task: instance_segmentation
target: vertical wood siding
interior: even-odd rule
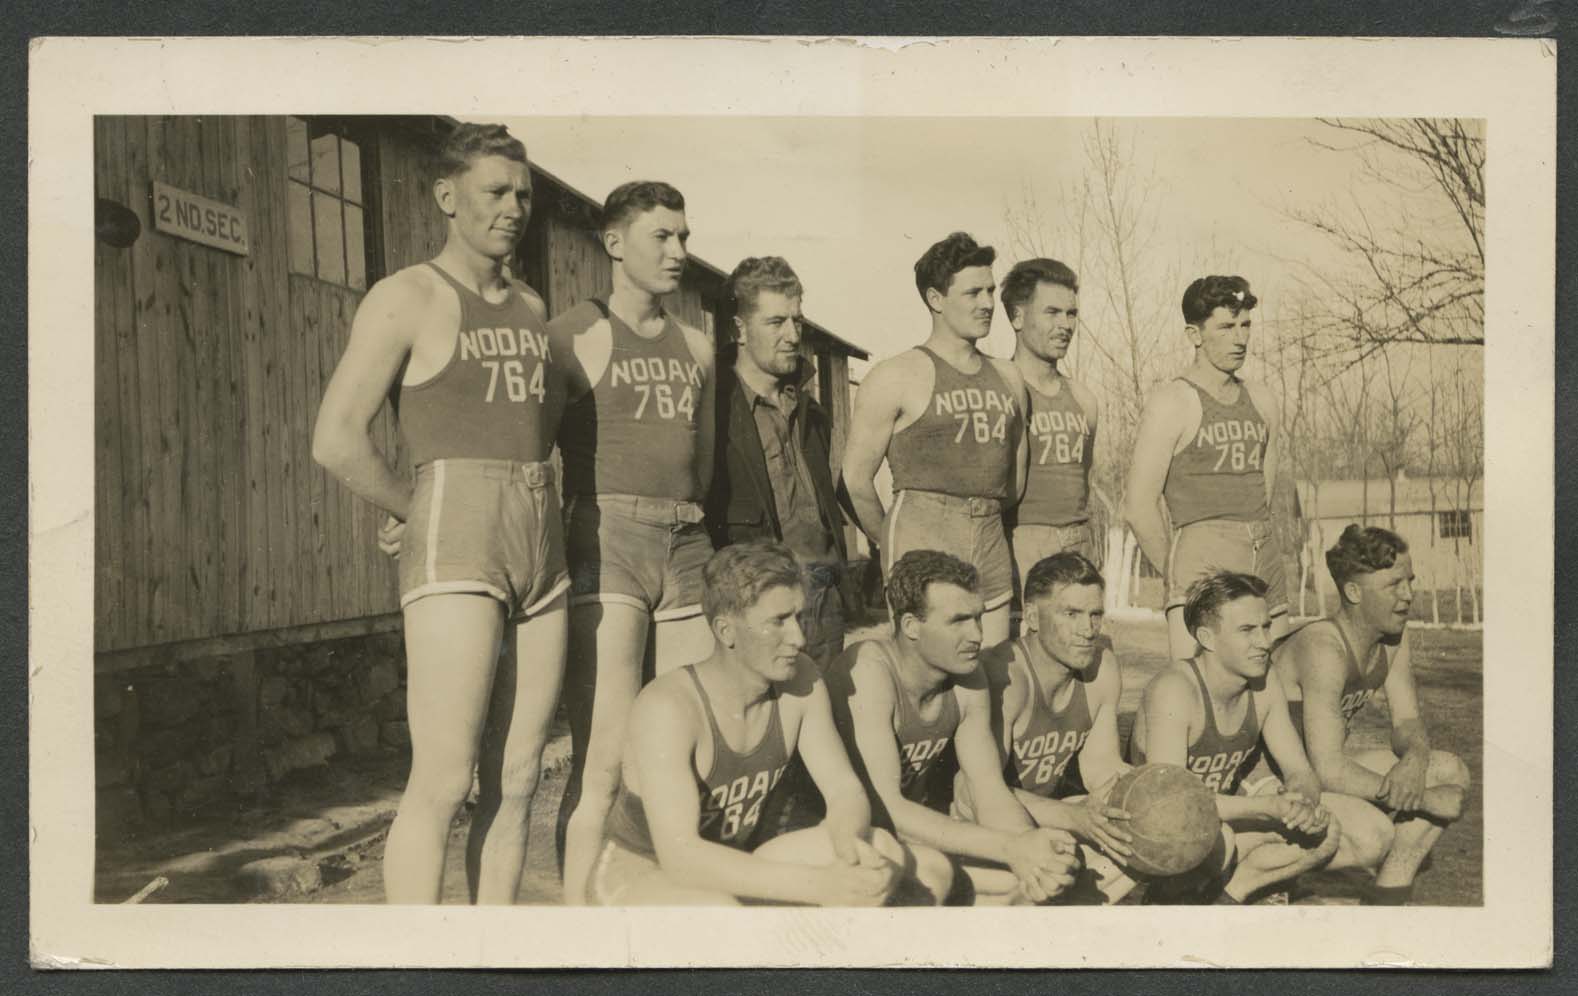
[[[106,651],[365,617],[397,609],[395,564],[374,545],[381,516],[312,463],[309,442],[324,389],[347,344],[360,292],[290,272],[285,117],[97,117],[94,126],[96,192],[135,211],[143,233],[129,250],[95,243],[95,638],[97,650]],[[425,138],[390,123],[360,141],[363,156],[375,163],[378,180],[367,205],[381,228],[375,276],[431,259],[442,247],[446,233],[425,172]],[[612,286],[609,262],[592,230],[592,208],[540,177],[524,273],[556,315]],[[159,232],[150,213],[154,180],[237,207],[247,220],[252,252],[244,258]],[[717,276],[696,266],[666,304],[682,321],[709,332],[720,307]],[[827,369],[837,460],[848,415],[847,362],[836,352],[818,357]],[[410,470],[388,407],[373,424],[373,441],[403,474]]]

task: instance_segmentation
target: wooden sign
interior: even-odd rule
[[[232,206],[187,192],[154,180],[152,210],[155,228],[160,231],[239,255],[249,255],[249,246],[246,219],[240,210]]]

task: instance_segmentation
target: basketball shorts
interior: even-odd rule
[[[930,549],[950,554],[978,568],[986,611],[991,611],[1010,602],[1013,590],[1012,556],[1003,525],[1001,501],[993,498],[965,498],[927,491],[905,489],[897,492],[884,524],[882,550],[884,574],[904,553],[918,549]]]
[[[1022,589],[1023,579],[1037,562],[1058,553],[1069,551],[1081,554],[1100,569],[1101,563],[1093,525],[1088,521],[1066,525],[1018,524],[1012,529],[1011,536],[1014,564],[1014,588],[1017,593]]]
[[[1166,565],[1167,609],[1183,606],[1188,587],[1197,579],[1222,570],[1259,576],[1268,586],[1266,598],[1272,617],[1288,612],[1284,554],[1267,521],[1242,521],[1214,519],[1191,523],[1173,532]]]
[[[438,459],[417,468],[415,486],[400,552],[398,570],[402,608],[423,597],[443,593],[487,594],[503,603],[509,620],[520,620],[539,612],[570,586],[565,561],[564,529],[551,464],[477,459]]]
[[[598,494],[573,497],[567,515],[567,551],[571,581],[570,604],[610,603],[631,605],[649,612],[656,623],[687,618],[701,613],[702,569],[713,553],[711,539],[702,524],[702,506],[692,501],[613,494]]]

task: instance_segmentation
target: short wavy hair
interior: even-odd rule
[[[1214,625],[1220,621],[1221,611],[1224,606],[1245,597],[1264,597],[1269,589],[1267,583],[1257,576],[1235,572],[1221,571],[1196,580],[1187,590],[1183,610],[1187,632],[1192,636],[1203,626]]]
[[[893,622],[896,627],[906,613],[925,620],[928,608],[928,588],[934,584],[948,584],[979,594],[979,573],[975,567],[951,555],[933,550],[913,550],[904,554],[891,568],[886,583],[886,591]]]
[[[467,170],[475,159],[495,155],[525,164],[528,160],[525,145],[509,133],[507,127],[501,124],[480,124],[467,122],[458,125],[447,135],[434,154],[432,165],[434,180],[451,178]]]
[[[1357,523],[1346,526],[1335,544],[1324,554],[1327,567],[1340,593],[1347,582],[1360,576],[1392,567],[1399,556],[1408,552],[1409,546],[1403,538],[1394,532],[1377,526],[1362,526]]]
[[[1012,322],[1016,311],[1027,306],[1041,282],[1064,287],[1077,294],[1079,289],[1077,275],[1065,264],[1052,258],[1034,258],[1019,262],[1012,268],[1004,279],[1000,295],[1005,314]]]
[[[928,289],[935,289],[946,295],[955,274],[967,268],[992,265],[996,257],[995,248],[980,245],[966,232],[954,232],[927,249],[914,265],[916,286],[923,302]]]
[[[1056,588],[1069,585],[1083,586],[1092,585],[1105,589],[1104,577],[1091,561],[1076,551],[1064,551],[1039,560],[1026,574],[1023,584],[1023,601],[1027,604],[1051,595]]]
[[[803,296],[803,287],[797,275],[787,261],[777,256],[747,257],[735,267],[728,280],[728,292],[735,303],[737,315],[748,316],[755,311],[760,293],[764,291],[774,291],[790,297]]]
[[[714,553],[703,568],[702,612],[709,621],[727,614],[745,612],[754,606],[768,590],[779,587],[799,588],[802,584],[800,568],[792,552],[784,545],[768,541],[752,541],[728,546]]]
[[[607,231],[618,228],[643,213],[661,207],[682,212],[685,208],[685,198],[676,188],[666,182],[642,180],[624,183],[615,188],[605,199],[600,216],[600,230]]]
[[[1234,315],[1255,308],[1258,302],[1247,280],[1239,276],[1211,275],[1195,279],[1184,292],[1181,305],[1183,316],[1187,324],[1201,326],[1219,306],[1226,308]]]

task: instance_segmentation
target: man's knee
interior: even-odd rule
[[[1430,784],[1456,787],[1467,793],[1472,783],[1472,776],[1467,765],[1454,753],[1441,750],[1432,750],[1426,779]]]
[[[1345,832],[1343,825],[1335,814],[1330,814],[1328,823],[1323,836],[1310,850],[1312,866],[1322,864],[1330,860],[1338,850]]]
[[[440,767],[426,765],[413,768],[410,780],[401,802],[417,803],[435,811],[453,814],[462,806],[470,795],[473,784],[473,772],[470,766],[452,765]]]
[[[1395,838],[1395,825],[1386,814],[1374,806],[1367,803],[1362,808],[1356,807],[1348,815],[1343,831],[1357,863],[1362,867],[1372,869],[1378,868],[1390,852]]]

